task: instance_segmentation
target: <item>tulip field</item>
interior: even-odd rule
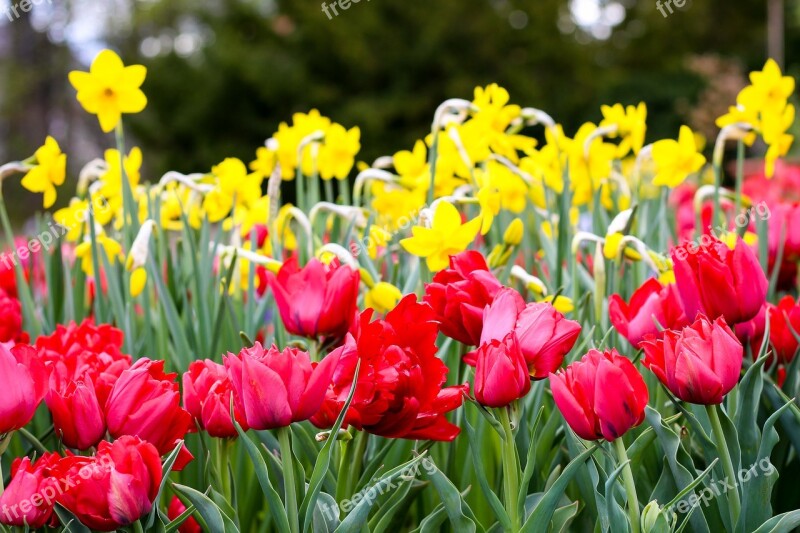
[[[55,136],[46,137],[39,149],[0,166],[2,185],[16,180],[44,206],[22,230],[12,224],[0,194],[0,531],[259,532],[682,532],[781,533],[800,528],[800,403],[800,302],[800,168],[784,159],[793,141],[795,82],[770,59],[717,120],[719,136],[706,140],[685,125],[665,140],[647,133],[647,103],[606,105],[576,131],[568,131],[544,110],[493,83],[441,103],[414,145],[368,163],[358,158],[363,140],[358,125],[340,125],[314,109],[288,117],[246,161],[231,156],[209,169],[181,168],[153,177],[142,163],[148,158],[124,132],[125,117],[146,108],[145,70],[104,49],[86,72],[74,71],[64,81],[106,136],[108,149],[72,172]]]

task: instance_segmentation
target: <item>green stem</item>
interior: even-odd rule
[[[736,180],[735,189],[735,206],[734,217],[736,217],[740,214],[742,207],[743,168],[745,151],[743,140],[739,140],[737,144]]]
[[[617,438],[614,442],[614,446],[616,451],[619,464],[625,464],[622,474],[628,502],[628,512],[632,533],[638,533],[640,529],[640,517],[639,504],[634,480],[632,472],[624,443],[622,438]]]
[[[277,430],[282,462],[284,481],[286,511],[290,522],[290,529],[292,533],[299,533],[299,519],[297,501],[297,496],[294,469],[294,465],[291,446],[291,431],[290,427],[285,427]]]
[[[740,498],[736,484],[737,479],[736,475],[719,416],[719,412],[720,406],[712,405],[707,405],[706,408],[712,428],[717,446],[717,450],[721,460],[726,479],[726,493],[729,505],[733,528],[737,524],[741,509],[740,502]]]
[[[516,446],[512,430],[507,408],[498,409],[500,421],[504,431],[502,458],[504,473],[503,477],[504,481],[504,490],[505,508],[514,531],[519,531],[521,524],[518,503],[519,481],[519,477]]]
[[[138,520],[133,524],[134,532],[137,533],[144,533],[143,527],[140,520]]]
[[[230,441],[227,439],[216,439],[218,448],[218,467],[222,488],[222,493],[228,502],[232,502],[232,492],[231,481],[229,471],[229,460]]]
[[[354,443],[343,439],[340,443],[340,460],[337,481],[335,498],[337,502],[341,502],[350,496],[348,489],[348,482],[351,459],[353,453]],[[330,435],[329,438],[336,438],[336,435]]]

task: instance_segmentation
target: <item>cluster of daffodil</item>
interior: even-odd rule
[[[238,158],[227,158],[206,172],[190,173],[169,172],[152,185],[141,180],[142,151],[134,147],[125,155],[120,116],[141,111],[147,103],[141,87],[147,73],[143,65],[125,66],[115,53],[107,50],[99,54],[88,72],[73,72],[69,77],[85,110],[97,115],[103,132],[117,131],[117,147],[83,167],[74,199],[53,214],[55,221],[68,228],[66,240],[76,243],[75,253],[87,275],[93,276],[98,263],[90,243],[94,239],[110,262],[127,255],[131,294],[138,295],[146,285],[143,256],[153,227],[168,232],[218,223],[227,236],[224,250],[239,251],[242,287],[252,278],[249,263],[258,261],[274,270],[291,250],[349,262],[361,266],[368,299],[376,308],[390,309],[403,292],[357,259],[358,251],[329,238],[332,227],[349,228],[348,237],[357,236],[371,261],[403,250],[424,260],[429,273],[446,268],[449,258],[481,238],[494,245],[488,255],[492,267],[501,268],[511,261],[525,234],[524,224],[536,224],[543,235],[536,244],[540,257],[553,247],[557,225],[566,224],[572,229],[574,252],[585,242],[597,242],[597,250],[608,259],[644,261],[670,280],[670,261],[631,234],[636,202],[643,198],[655,198],[704,169],[703,142],[688,126],[681,126],[678,137],[645,144],[647,111],[645,104],[602,106],[600,123],[587,122],[571,137],[544,111],[510,104],[509,92],[495,84],[475,89],[473,100],[448,99],[436,110],[430,134],[409,149],[378,159],[371,165],[355,162],[360,148],[360,128],[347,129],[314,111],[296,114],[259,148],[249,166]],[[795,85],[770,59],[761,72],[751,73],[752,84],[741,91],[735,107],[718,121],[725,135],[752,143],[757,131],[769,146],[766,158],[767,175],[772,174],[775,158],[786,154],[793,137],[785,132],[794,118],[794,107],[786,102]],[[21,183],[30,191],[44,193],[44,207],[54,205],[57,187],[65,182],[66,157],[51,136],[31,158],[4,168],[26,173]],[[559,289],[509,265],[510,274],[544,297]],[[280,203],[281,184],[295,181],[298,206]],[[593,223],[591,231],[580,231],[587,216],[606,221],[604,236]],[[537,125],[544,127],[541,146],[531,134]],[[352,195],[346,180],[357,165]],[[563,296],[561,307],[573,305]]]
[[[768,149],[765,156],[765,173],[767,177],[773,177],[776,159],[786,155],[793,142],[794,137],[787,132],[795,119],[795,107],[787,101],[794,91],[796,81],[790,76],[783,76],[775,60],[769,59],[762,70],[750,73],[751,84],[740,91],[737,97],[736,106],[731,106],[728,113],[718,119],[716,124],[721,128],[728,129],[731,138],[740,138],[748,145],[752,145],[756,138],[756,133],[760,134]]]

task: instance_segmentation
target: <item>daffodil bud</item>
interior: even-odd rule
[[[402,292],[396,287],[390,283],[381,281],[375,284],[365,295],[365,306],[383,314],[393,309],[402,297]]]
[[[132,273],[130,279],[130,295],[135,298],[141,294],[144,289],[146,285],[147,279],[147,273],[144,267],[137,267]]]
[[[142,267],[146,264],[149,252],[149,241],[156,223],[149,219],[144,222],[139,231],[131,246],[126,263],[126,270],[133,271]]]
[[[503,239],[505,244],[512,246],[518,246],[522,241],[524,233],[524,225],[520,218],[515,218],[508,226],[505,231]]]

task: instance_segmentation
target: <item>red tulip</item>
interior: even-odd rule
[[[27,526],[34,529],[39,529],[52,522],[55,498],[59,491],[58,478],[52,475],[51,470],[62,458],[56,453],[45,453],[34,463],[27,457],[14,459],[11,470],[11,481],[0,498],[0,523],[12,526]]]
[[[611,442],[625,434],[629,429],[638,425],[644,420],[645,415],[644,410],[648,401],[648,392],[644,379],[632,363],[614,349],[603,352],[592,349],[581,360],[571,364],[563,371],[549,376],[554,400],[565,419],[576,434],[585,440],[595,440],[603,438]]]
[[[671,284],[664,286],[655,278],[650,278],[632,294],[630,302],[626,304],[619,294],[614,294],[610,297],[608,306],[610,321],[618,332],[623,336],[636,348],[647,334],[657,335],[660,331],[656,324],[660,324],[663,329],[675,329],[689,324],[683,311],[679,296],[675,285]]]
[[[800,335],[800,305],[790,296],[786,296],[779,301],[777,306],[769,304],[770,342],[775,350],[775,354],[780,364],[788,364],[793,360],[800,344],[795,335]]]
[[[293,256],[282,266],[277,275],[268,272],[267,276],[284,325],[290,333],[314,339],[321,337],[341,338],[346,334],[355,315],[360,277],[359,271],[347,265],[339,265],[336,260],[328,266],[313,258],[302,270],[298,266],[297,257]]]
[[[580,334],[581,328],[579,323],[567,319],[549,303],[542,302],[526,304],[518,292],[510,288],[504,288],[497,293],[493,302],[485,310],[483,320],[484,326],[480,341],[481,346],[495,340],[503,340],[512,330],[516,335],[516,339],[526,362],[530,376],[535,379],[543,379],[560,367],[566,354],[571,350]],[[476,352],[472,352],[464,358],[467,363],[474,366],[476,362]]]
[[[437,272],[432,283],[426,284],[424,301],[431,305],[440,323],[441,333],[466,345],[479,345],[483,325],[483,314],[485,306],[491,303],[499,290],[503,287],[489,269],[483,256],[478,251],[466,251],[450,257],[450,268]]]
[[[20,302],[15,298],[10,296],[0,288],[0,342],[14,342],[29,343],[29,336],[22,330],[22,314]]]
[[[162,469],[159,453],[153,445],[132,436],[124,436],[111,443],[101,442],[95,457],[71,456],[62,460],[56,469],[59,479],[73,481],[65,485],[63,493],[56,500],[74,515],[84,525],[97,531],[112,531],[131,524],[151,511],[162,477]]]
[[[187,508],[180,499],[174,496],[169,505],[167,511],[167,516],[171,522],[173,521],[183,514]],[[179,533],[204,533],[198,522],[195,520],[193,516],[189,516],[178,529]]]
[[[286,427],[292,423],[307,420],[319,410],[331,381],[331,377],[338,360],[336,352],[329,355],[319,363],[311,363],[308,353],[289,347],[280,352],[275,346],[266,351],[259,342],[251,348],[244,349],[237,355],[229,353],[223,360],[232,383],[235,405],[244,416],[247,423],[253,429],[262,430]]]
[[[99,404],[104,407],[112,387],[122,372],[131,366],[131,356],[121,352],[123,341],[123,332],[109,325],[96,325],[88,318],[79,325],[72,323],[66,326],[58,325],[55,332],[49,336],[41,336],[36,341],[36,346],[42,359],[53,374],[63,381],[76,380],[89,380],[93,383]]]
[[[743,346],[722,318],[712,321],[700,314],[693,324],[680,330],[665,330],[663,339],[647,338],[641,345],[646,353],[643,362],[674,395],[683,401],[704,405],[720,404],[725,396],[737,384],[743,361]]]
[[[362,313],[353,336],[349,335],[344,344],[327,357],[338,355],[340,359],[321,410],[311,420],[320,428],[330,428],[339,414],[352,387],[357,362],[361,361],[355,395],[345,418],[345,424],[388,438],[398,438],[451,441],[459,434],[459,428],[446,420],[445,414],[459,407],[468,389],[467,385],[444,387],[448,371],[446,365],[436,356],[437,348],[435,344],[438,333],[435,313],[428,304],[416,302],[416,295],[407,295],[382,319],[371,321],[374,310],[368,309]]]
[[[184,406],[200,427],[206,430],[211,436],[221,438],[232,438],[238,435],[230,416],[230,406],[232,390],[232,384],[224,366],[209,360],[191,362],[188,371],[183,375],[183,396]],[[246,432],[248,426],[243,414],[235,407],[237,421]]]
[[[52,416],[56,434],[67,447],[80,450],[85,450],[98,444],[102,439],[106,431],[105,418],[95,392],[94,386],[90,380],[82,381],[61,381],[55,374],[50,381],[50,388],[45,399]]]
[[[516,335],[512,330],[502,341],[494,339],[482,344],[475,353],[476,365],[474,390],[475,398],[481,405],[492,407],[504,407],[523,397],[530,391],[531,385],[527,364],[516,339]]]
[[[0,400],[0,436],[23,427],[31,421],[35,412],[45,395],[48,384],[48,378],[47,371],[43,363],[39,360],[35,349],[27,345],[19,344],[15,346],[8,344],[0,344]]]
[[[123,372],[113,387],[105,407],[105,412],[108,430],[112,437],[117,438],[127,435],[135,436],[154,445],[161,456],[170,453],[182,439],[190,428],[192,421],[191,415],[180,406],[180,396],[178,384],[174,381],[177,375],[164,373],[164,361],[154,361],[144,358],[139,360],[129,369]],[[191,458],[184,446],[184,452],[176,464],[179,470]]]
[[[671,250],[677,287],[688,319],[693,321],[698,313],[703,313],[713,319],[723,316],[729,325],[747,321],[755,317],[766,300],[767,280],[754,252],[740,238],[732,251],[725,243],[704,235],[700,245],[689,243],[676,247]]]

